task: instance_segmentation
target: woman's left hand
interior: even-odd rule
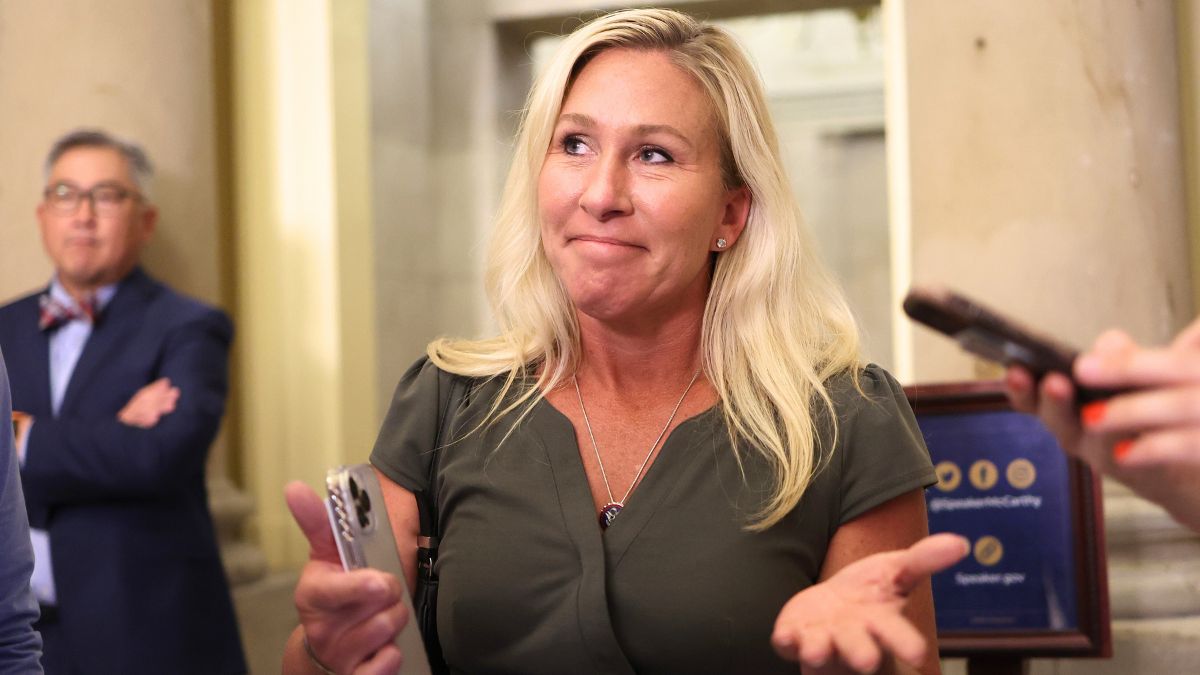
[[[943,533],[924,538],[906,549],[870,555],[847,566],[828,579],[797,594],[785,604],[777,619],[771,641],[777,653],[785,659],[800,662],[807,672],[832,673],[842,672],[873,673],[883,665],[886,653],[916,667],[924,661],[927,644],[921,633],[902,615],[907,596],[918,583],[962,559],[969,550],[969,543],[958,535]]]

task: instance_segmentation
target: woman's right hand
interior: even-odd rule
[[[310,543],[310,559],[303,569],[293,598],[299,615],[301,638],[307,640],[312,653],[324,667],[340,675],[371,675],[398,672],[403,656],[393,641],[410,618],[402,602],[402,584],[392,575],[373,569],[345,571],[342,566],[323,502],[309,486],[297,481],[284,488],[288,507]],[[296,654],[285,663],[297,663]]]

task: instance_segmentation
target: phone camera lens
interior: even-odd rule
[[[360,490],[358,484],[353,478],[349,478],[349,488],[352,496],[357,500],[360,494]]]
[[[357,489],[357,484],[351,480],[351,493],[355,504],[357,517],[361,527],[366,529],[370,521],[369,513],[371,509],[371,501],[368,493]]]

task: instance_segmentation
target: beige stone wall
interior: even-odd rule
[[[0,165],[0,298],[8,298],[45,283],[52,271],[40,246],[33,214],[43,186],[41,163],[54,138],[79,126],[99,126],[142,142],[158,169],[153,198],[161,208],[160,229],[144,259],[149,270],[182,290],[220,304],[224,293],[219,271],[224,250],[217,216],[212,61],[212,21],[209,2],[163,3],[153,0],[113,0],[101,3],[84,0],[5,0],[0,6],[0,144],[5,159]]]
[[[1121,324],[1141,341],[1164,342],[1193,316],[1173,6],[1167,1],[1137,3],[1115,0],[1082,3],[1062,1],[1017,3],[977,0],[949,3],[914,1],[903,3],[906,47],[908,165],[912,276],[916,281],[938,281],[970,292],[1042,329],[1083,346],[1105,327]],[[948,342],[921,329],[914,335],[913,374],[920,380],[958,379],[996,372],[978,367]]]
[[[379,344],[376,394],[380,412],[385,410],[400,375],[423,353],[427,342],[440,335],[477,336],[487,324],[481,281],[483,244],[494,206],[500,174],[496,167],[507,158],[507,130],[500,130],[496,120],[509,118],[495,109],[504,83],[496,80],[503,67],[495,61],[496,43],[484,4],[466,0],[447,0],[439,2],[379,3],[373,7],[371,26],[371,134],[377,334]]]
[[[1200,236],[1196,236],[1200,229],[1200,138],[1200,6],[1193,0],[1175,0],[1174,5],[1176,12],[1176,35],[1178,46],[1180,91],[1181,95],[1181,124],[1185,146],[1185,183],[1187,190],[1188,214],[1190,239],[1192,286],[1194,296],[1200,297]]]

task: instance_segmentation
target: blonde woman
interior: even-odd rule
[[[637,10],[612,13],[583,26],[566,39],[530,94],[490,253],[486,284],[501,332],[489,340],[438,340],[402,379],[371,459],[378,469],[411,587],[417,534],[416,494],[436,488],[440,529],[438,636],[452,672],[593,673],[797,672],[797,661],[833,672],[938,671],[928,574],[963,555],[965,543],[951,536],[927,539],[922,488],[936,482],[930,462],[900,388],[881,368],[860,364],[855,324],[839,291],[817,259],[787,184],[760,84],[741,49],[722,31],[670,10]],[[388,642],[405,620],[395,580],[371,571],[344,574],[336,564],[318,499],[304,486],[292,485],[288,501],[315,548],[295,593],[301,620],[285,658],[289,672],[391,672],[402,656]],[[446,394],[457,381],[470,389],[448,412],[452,441],[437,449],[435,487],[429,473]]]

